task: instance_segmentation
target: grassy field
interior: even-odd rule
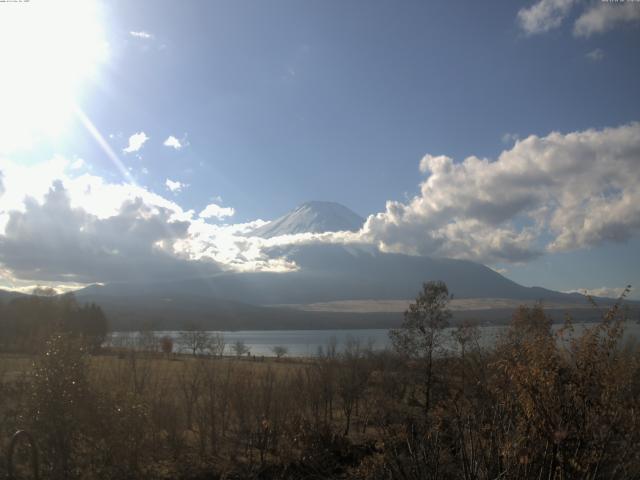
[[[0,455],[6,455],[9,436],[20,428],[33,433],[40,456],[40,478],[57,479],[197,479],[214,478],[297,479],[302,478],[423,479],[640,478],[640,350],[636,344],[620,345],[624,323],[610,318],[576,333],[569,327],[555,331],[541,309],[522,309],[515,313],[513,322],[495,346],[481,349],[474,325],[456,329],[461,355],[439,357],[374,352],[354,342],[341,353],[305,359],[164,355],[133,350],[88,355],[77,336],[54,335],[40,355],[0,354]],[[6,475],[7,458],[0,458],[0,476]],[[26,450],[15,459],[26,470]]]

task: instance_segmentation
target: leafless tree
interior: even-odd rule
[[[343,362],[342,368],[338,369],[338,392],[342,401],[342,407],[345,418],[345,426],[344,435],[348,435],[350,430],[352,415],[355,408],[357,416],[358,403],[365,391],[367,384],[369,372],[365,365],[365,352],[361,347],[360,343],[357,339],[349,338],[346,343],[344,352],[342,356]]]
[[[211,355],[216,356],[223,356],[226,347],[226,343],[224,335],[220,331],[210,335],[210,340],[208,348]]]
[[[431,395],[433,379],[433,365],[434,355],[441,344],[443,329],[447,327],[451,314],[448,305],[450,297],[446,283],[439,281],[431,281],[423,284],[423,289],[417,297],[415,302],[405,311],[403,325],[398,329],[394,329],[389,333],[394,347],[397,351],[423,363],[423,379],[425,399],[424,408],[425,412],[429,411],[431,403]]]
[[[138,332],[136,339],[137,346],[139,350],[146,352],[152,352],[154,353],[158,351],[160,344],[158,338],[153,331],[145,329]]]
[[[250,348],[246,346],[245,342],[241,340],[237,340],[233,345],[232,347],[235,354],[239,357],[249,353],[250,352]]]
[[[288,354],[288,349],[284,346],[275,346],[271,349],[274,354],[279,359]]]
[[[209,332],[199,329],[192,329],[181,332],[179,336],[179,343],[181,347],[191,352],[195,356],[199,354],[204,354],[210,351],[213,336]]]

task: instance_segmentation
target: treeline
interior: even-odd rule
[[[31,295],[12,299],[4,304],[0,301],[0,349],[4,351],[38,353],[44,350],[46,342],[54,333],[65,333],[84,337],[86,343],[92,351],[97,350],[104,341],[108,332],[108,322],[101,308],[94,304],[80,305],[73,294],[54,295],[49,292],[45,295]]]
[[[449,314],[446,285],[428,283],[406,314],[404,325],[391,335],[396,351],[376,352],[353,339],[340,350],[330,343],[314,359],[257,361],[202,355],[186,355],[169,358],[133,350],[122,356],[89,356],[78,337],[55,335],[33,369],[18,377],[9,369],[0,383],[0,420],[5,432],[24,427],[34,435],[40,455],[43,479],[207,478],[314,479],[330,478],[379,479],[617,479],[640,478],[640,350],[636,344],[623,344],[624,315],[619,305],[604,313],[601,321],[576,334],[570,321],[556,334],[540,305],[519,308],[495,347],[481,348],[478,328],[470,323],[455,328],[456,353],[443,350]]]

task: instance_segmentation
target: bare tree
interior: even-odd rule
[[[469,348],[478,352],[479,348],[480,330],[476,323],[468,321],[464,321],[452,332],[452,336],[459,348],[459,362],[461,366],[460,374],[461,382],[461,390],[463,397],[465,392],[466,370],[466,355]]]
[[[288,349],[287,347],[278,345],[271,348],[271,349],[274,354],[279,359],[288,354]]]
[[[341,367],[338,371],[338,392],[342,401],[342,407],[345,419],[345,426],[344,435],[349,435],[352,415],[355,407],[357,416],[358,406],[358,402],[365,392],[369,376],[369,372],[364,364],[365,356],[366,351],[361,348],[360,341],[354,338],[348,338],[342,355],[343,363]]]
[[[426,413],[430,409],[433,378],[433,364],[434,354],[441,345],[441,337],[443,329],[447,327],[451,314],[448,305],[450,297],[446,283],[439,281],[431,281],[423,284],[423,289],[416,298],[415,302],[405,311],[403,325],[398,329],[393,329],[389,334],[395,349],[399,352],[419,361],[423,364],[424,372],[423,382],[425,391],[425,398],[424,409]]]
[[[321,358],[330,359],[337,359],[337,350],[338,342],[336,336],[331,336],[328,340],[326,347],[321,346],[323,345],[318,346],[317,353],[317,357]]]
[[[145,352],[157,352],[159,347],[159,340],[153,331],[146,329],[139,331],[136,337],[138,349]]]
[[[236,356],[240,357],[250,352],[250,350],[242,340],[238,340],[233,344],[232,348]]]
[[[211,334],[208,348],[211,355],[216,356],[223,356],[226,345],[225,336],[220,332],[216,332],[215,334]]]
[[[120,350],[130,349],[134,347],[134,341],[131,332],[112,332],[108,338],[108,342],[109,346],[114,348]]]
[[[181,347],[189,351],[191,351],[194,356],[207,353],[210,349],[212,344],[212,336],[209,332],[199,329],[192,329],[181,332],[179,338],[179,343]]]

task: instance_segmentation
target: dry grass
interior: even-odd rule
[[[566,341],[558,342],[543,311],[535,308],[517,310],[512,324],[494,350],[481,349],[468,332],[460,330],[458,340],[465,343],[464,355],[434,359],[426,406],[425,363],[386,353],[374,353],[353,343],[344,354],[311,359],[216,358],[142,353],[131,350],[98,355],[85,355],[72,338],[58,337],[44,356],[0,355],[0,421],[4,434],[1,441],[18,428],[28,428],[37,437],[45,479],[200,478],[316,478],[431,479],[640,478],[640,360],[638,345],[619,348],[622,323],[613,315],[576,336],[569,325],[559,333]]]

